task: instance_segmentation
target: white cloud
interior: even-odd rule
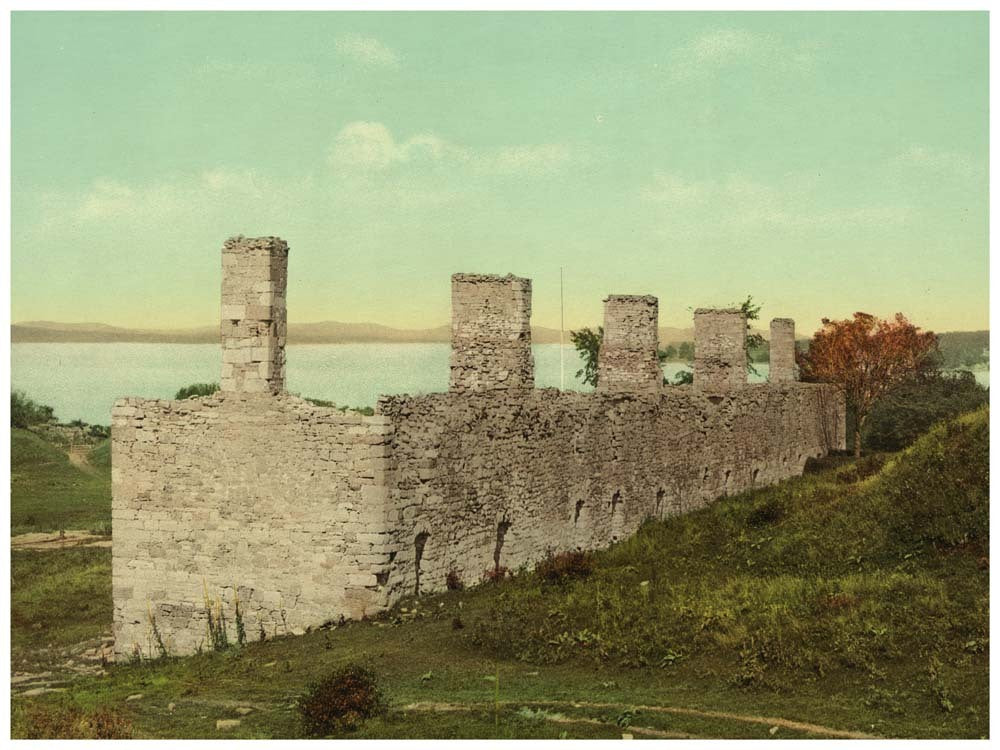
[[[335,38],[335,49],[338,54],[366,67],[396,67],[399,62],[397,54],[376,38],[368,37],[355,33],[348,33]]]
[[[676,174],[657,173],[650,184],[640,189],[640,197],[661,212],[665,228],[683,233],[698,233],[722,230],[788,232],[894,226],[900,226],[909,219],[909,210],[904,205],[863,205],[848,207],[826,207],[808,178],[788,176],[775,185],[768,184],[739,173],[732,173],[719,179],[689,180]]]
[[[503,176],[540,176],[554,172],[568,163],[572,158],[571,148],[562,144],[535,144],[475,149],[451,143],[436,135],[429,133],[418,134],[404,140],[398,140],[383,123],[358,121],[349,123],[338,132],[328,153],[328,161],[336,167],[349,170],[383,171],[395,165],[424,163],[465,168],[477,174]]]
[[[670,55],[668,67],[671,76],[676,80],[686,80],[714,73],[731,66],[758,64],[779,72],[803,71],[809,69],[814,61],[814,50],[808,45],[789,45],[775,35],[753,32],[741,29],[717,29],[696,36],[674,49]]]
[[[916,168],[939,173],[947,173],[968,178],[985,174],[985,163],[978,163],[969,156],[958,152],[939,151],[915,144],[892,160],[895,167]]]

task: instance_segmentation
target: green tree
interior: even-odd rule
[[[667,360],[676,360],[678,357],[678,351],[676,346],[670,343],[663,352],[664,358]]]
[[[598,380],[598,359],[600,347],[603,337],[603,326],[599,326],[596,332],[588,327],[580,330],[570,332],[571,342],[584,360],[584,367],[576,372],[576,378],[582,378],[583,383],[596,387]]]
[[[38,404],[31,399],[22,391],[14,390],[11,394],[11,427],[25,428],[35,424],[43,424],[48,422],[54,417],[53,408],[46,405]]]
[[[693,362],[694,356],[694,343],[691,341],[680,342],[678,349],[678,358],[687,362]]]
[[[598,367],[599,353],[603,337],[604,329],[600,325],[596,331],[588,328],[570,332],[571,342],[584,360],[584,367],[576,372],[576,377],[582,379],[584,383],[596,387],[598,382]],[[667,351],[658,349],[656,354],[661,367],[668,357]],[[663,378],[664,385],[668,382],[666,378]]]

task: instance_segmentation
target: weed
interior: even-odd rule
[[[553,555],[551,553],[536,566],[535,573],[544,581],[550,583],[561,583],[568,580],[588,578],[593,571],[594,565],[592,553],[576,550]]]
[[[465,588],[457,571],[451,569],[446,576],[446,588],[450,591],[460,591]]]
[[[365,720],[383,713],[386,709],[386,704],[373,673],[367,668],[357,665],[348,665],[334,672],[324,679],[311,685],[306,694],[298,700],[296,705],[306,733],[311,736],[319,737],[355,729]]]

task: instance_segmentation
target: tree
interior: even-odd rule
[[[922,372],[934,369],[938,337],[932,332],[922,332],[898,312],[891,322],[863,312],[855,312],[853,319],[835,321],[824,318],[822,328],[814,334],[807,351],[796,354],[803,381],[835,383],[845,391],[848,406],[854,418],[854,454],[860,458],[862,445],[862,433],[867,419],[876,401],[902,382]]]
[[[669,344],[666,348],[662,353],[666,360],[676,360],[678,356],[677,348],[672,344]]]
[[[678,349],[678,358],[684,361],[692,362],[694,358],[694,343],[691,341],[684,341],[679,344]]]
[[[603,339],[603,327],[599,326],[596,332],[589,328],[570,332],[571,341],[584,360],[584,368],[576,372],[576,378],[582,378],[584,383],[596,387],[598,380],[598,359],[600,346]]]
[[[746,315],[747,323],[746,348],[746,367],[748,372],[756,375],[758,374],[752,363],[754,355],[765,346],[766,342],[762,334],[752,332],[751,321],[758,320],[761,307],[759,304],[754,305],[752,299],[752,295],[748,295],[746,299],[740,306],[740,310]]]
[[[584,368],[577,371],[575,376],[582,379],[584,383],[596,387],[599,375],[598,370],[599,351],[603,340],[604,328],[599,326],[596,332],[589,328],[570,332],[571,341],[584,360]],[[668,358],[668,351],[657,349],[658,362],[662,365]],[[667,383],[666,377],[662,382]]]

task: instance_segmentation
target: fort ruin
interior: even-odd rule
[[[644,520],[691,511],[724,496],[800,474],[808,458],[846,447],[844,395],[832,386],[796,382],[793,321],[780,318],[771,323],[771,381],[749,385],[746,373],[746,318],[739,310],[696,310],[694,384],[665,387],[657,359],[658,302],[656,297],[612,295],[605,300],[605,339],[599,355],[599,386],[592,394],[535,387],[530,325],[531,281],[516,277],[459,273],[452,277],[452,347],[448,393],[381,397],[373,417],[317,406],[284,391],[288,245],[276,237],[228,240],[223,248],[221,391],[211,396],[177,401],[134,398],[118,399],[112,410],[113,575],[115,654],[156,656],[152,623],[173,655],[208,647],[206,602],[218,600],[232,625],[237,597],[247,633],[297,633],[339,618],[361,618],[385,610],[404,595],[444,590],[449,573],[468,585],[482,580],[485,571],[533,564],[549,551],[602,548],[635,532]]]

